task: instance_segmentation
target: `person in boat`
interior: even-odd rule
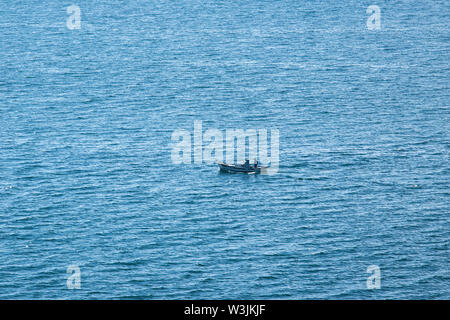
[[[254,166],[255,170],[258,166],[258,162],[255,158]]]
[[[250,167],[248,158],[246,161],[245,159],[244,167],[247,169]]]

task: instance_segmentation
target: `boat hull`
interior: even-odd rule
[[[260,167],[256,167],[256,168],[252,166],[248,167],[241,166],[237,165],[231,165],[223,163],[218,163],[220,170],[220,171],[224,172],[237,173],[259,173],[261,172],[261,168]]]

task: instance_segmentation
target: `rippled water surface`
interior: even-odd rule
[[[223,298],[246,299],[449,299],[449,97],[450,26],[448,1],[187,1],[74,1],[81,9],[81,30],[69,30],[66,25],[68,1],[1,1],[0,7],[0,299],[192,299]],[[214,164],[173,165],[170,157],[172,132],[181,128],[193,132],[193,120],[202,120],[204,128],[280,129],[280,167],[277,175],[220,174]],[[366,30],[367,7],[373,3],[381,6],[382,30]],[[381,290],[366,289],[367,267],[374,264],[381,268]],[[81,267],[81,290],[69,290],[66,285],[69,265]]]

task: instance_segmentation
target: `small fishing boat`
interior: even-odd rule
[[[219,164],[220,171],[224,172],[239,173],[261,173],[261,171],[262,167],[257,165],[257,163],[250,165],[249,160],[247,160],[242,164],[228,164],[221,162],[217,162],[218,166]]]

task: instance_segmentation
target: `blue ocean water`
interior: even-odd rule
[[[371,1],[198,1],[99,1],[3,0],[0,7],[0,299],[449,299],[449,195],[450,2],[431,0]],[[171,159],[171,133],[182,128],[192,132],[194,120],[202,120],[204,128],[280,129],[280,167],[277,175],[219,174],[215,164],[173,165]],[[367,6],[375,4],[381,8],[381,30],[367,30]],[[81,29],[68,30],[66,8],[74,3],[81,9]],[[370,290],[366,287],[368,265],[380,266],[382,288]],[[77,264],[81,272],[81,289],[67,289],[68,266]]]

